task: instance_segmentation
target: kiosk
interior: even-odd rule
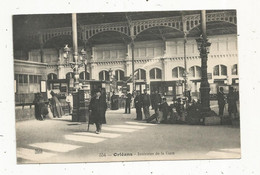
[[[78,92],[74,92],[73,95],[73,106],[72,121],[75,122],[87,122],[89,117],[89,106],[91,98],[91,93],[90,82],[86,81],[84,81],[82,87],[82,89],[79,89]]]

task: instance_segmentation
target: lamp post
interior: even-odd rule
[[[76,91],[77,92],[79,88],[79,74],[78,70],[80,65],[78,62],[78,45],[77,40],[78,42],[77,35],[77,17],[76,13],[73,13],[72,16],[72,31],[73,49],[73,62],[70,63],[70,64],[72,68],[75,73],[75,78],[74,87]],[[70,50],[68,46],[69,45],[65,45],[64,49],[64,53],[63,55],[65,59],[68,58],[68,54],[70,51]],[[85,57],[86,53],[85,51],[84,51],[82,51]]]
[[[68,46],[67,43],[64,48],[64,52],[63,57],[65,58],[66,62],[67,63],[70,65],[73,70],[75,74],[75,78],[74,87],[76,91],[77,92],[79,88],[79,74],[78,70],[79,68],[84,66],[85,67],[85,71],[86,71],[87,63],[86,55],[86,51],[83,49],[78,53],[76,54],[77,56],[75,57],[75,53],[77,52],[74,52],[74,60],[77,59],[77,61],[69,62],[68,62],[69,58],[69,54],[71,50]],[[85,72],[85,78],[87,77],[87,73]],[[79,60],[78,62],[78,58],[79,56]]]
[[[66,61],[71,67],[75,73],[75,76],[74,89],[76,92],[77,93],[73,93],[73,101],[74,101],[80,101],[79,94],[79,76],[78,69],[81,67],[85,66],[85,70],[86,72],[87,61],[86,56],[86,52],[83,48],[79,53],[76,54],[77,56],[76,58],[75,57],[75,50],[74,53],[74,59],[75,59],[78,59],[78,56],[79,56],[79,61],[76,61],[68,62],[69,58],[69,52],[72,50],[67,46],[69,45],[65,45],[64,49],[64,53],[63,55]],[[89,114],[88,112],[86,103],[84,103],[85,109],[80,109],[80,104],[77,102],[78,103],[73,103],[73,107],[72,120],[73,122],[86,121],[86,116],[90,115]]]
[[[73,61],[69,63],[75,74],[75,78],[74,87],[76,91],[77,92],[79,88],[79,74],[78,69],[83,66],[85,66],[85,79],[87,76],[86,67],[87,65],[86,52],[83,48],[78,54],[78,50],[77,27],[77,18],[76,13],[73,13],[72,16],[72,31],[73,49]],[[63,58],[64,57],[66,61],[67,64],[69,59],[69,54],[71,51],[71,50],[68,46],[68,44],[66,44],[64,48]],[[78,60],[79,58],[80,60],[80,61]]]
[[[133,38],[131,44],[132,58],[132,79],[133,87],[133,91],[134,93],[136,89],[135,87],[135,83],[134,72],[135,74],[134,68],[135,70],[134,65],[134,48],[135,44],[134,46],[134,41]]]
[[[79,91],[79,68],[85,66],[85,80],[87,77],[87,71],[86,73],[87,65],[86,52],[83,48],[78,54],[78,50],[77,25],[77,18],[76,13],[72,13],[72,30],[73,50],[73,60],[72,62],[68,62],[69,58],[69,53],[71,50],[68,46],[68,44],[65,45],[64,50],[63,56],[67,63],[69,63],[75,74],[74,79],[75,77],[74,85],[74,89],[77,93],[73,93],[73,101],[76,103],[73,103],[73,108],[72,121],[83,121],[85,122],[88,115],[89,115],[87,102],[86,100],[88,95],[84,92],[84,88],[88,86],[85,83],[84,86],[83,91]],[[84,109],[80,108],[84,105]]]
[[[201,59],[201,69],[202,73],[200,89],[201,97],[201,101],[202,107],[201,116],[206,118],[211,110],[210,107],[210,97],[209,95],[210,89],[207,74],[207,61],[210,45],[211,47],[211,43],[209,43],[206,34],[206,12],[207,11],[203,10],[201,12],[201,23],[202,35],[198,38],[196,40]]]
[[[184,97],[185,95],[187,101],[188,97],[187,92],[188,90],[187,91],[188,87],[188,76],[187,63],[186,50],[187,38],[187,34],[185,31],[184,36],[184,70],[185,68],[184,73]]]

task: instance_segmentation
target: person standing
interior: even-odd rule
[[[40,112],[39,101],[39,97],[38,93],[34,95],[36,96],[35,97],[33,102],[34,104],[35,114],[35,118],[38,120],[40,120]]]
[[[142,98],[139,91],[136,91],[136,97],[134,99],[134,105],[136,109],[136,113],[137,115],[136,120],[142,120],[142,109],[141,111],[142,105]]]
[[[113,91],[113,93],[111,97],[111,110],[117,110],[118,108],[118,96],[114,94],[116,93]]]
[[[218,104],[219,110],[219,116],[223,116],[225,104],[226,102],[226,97],[223,91],[224,90],[222,86],[221,88],[220,86],[219,91],[217,95]]]
[[[46,117],[48,113],[48,109],[46,105],[43,97],[41,93],[39,93],[39,103],[41,114],[41,118],[42,120],[46,119]]]
[[[166,99],[167,98],[163,98],[162,103],[160,105],[160,110],[163,114],[163,122],[166,122],[168,118],[169,108],[169,106]]]
[[[179,120],[183,115],[184,109],[184,105],[183,101],[181,97],[178,97],[177,99],[176,106],[176,110],[178,114],[179,118],[178,116]]]
[[[101,92],[102,91],[98,90],[96,91],[96,95],[91,99],[89,109],[91,114],[90,116],[89,123],[91,124],[95,123],[96,127],[96,134],[99,134],[101,132],[102,124],[105,124],[106,122],[105,114],[107,107],[106,101],[103,98],[105,97],[102,97]]]
[[[101,88],[101,98],[103,101],[104,110],[103,111],[103,120],[102,118],[104,125],[106,122],[106,118],[105,118],[107,107],[107,100],[108,102],[106,90],[105,88]],[[102,126],[102,122],[100,125],[100,131],[101,133]]]
[[[73,104],[73,98],[71,93],[69,93],[66,97],[66,101],[68,105],[69,110],[69,114],[72,114]]]
[[[144,95],[143,93],[142,98],[143,110],[146,121],[150,116],[149,108],[151,104],[150,96],[151,95],[147,94],[147,90],[145,88],[144,91]]]
[[[130,105],[131,107],[132,95],[129,91],[128,89],[127,91],[126,99],[125,108],[125,114],[128,114],[126,113],[130,114],[131,113],[131,109]]]
[[[153,92],[151,92],[150,96],[151,100],[151,104],[153,110],[154,108],[154,99],[155,93]]]
[[[229,92],[227,96],[228,107],[229,117],[232,117],[232,114],[234,114],[234,118],[238,117],[237,116],[237,106],[236,101],[237,103],[238,97],[236,93],[235,94],[233,87],[230,87],[229,90]]]
[[[45,119],[47,114],[48,114],[48,110],[46,106],[45,105],[44,100],[41,94],[39,93],[35,94],[34,104],[35,106],[35,118],[38,120],[43,120]]]
[[[64,114],[63,110],[62,109],[61,104],[56,96],[56,94],[52,91],[49,93],[53,96],[52,97],[50,101],[51,105],[51,110],[53,114],[54,119],[56,117],[61,118]]]
[[[157,90],[156,90],[154,94],[153,100],[154,102],[154,106],[153,104],[155,112],[156,113],[158,113],[158,109],[162,101],[161,95],[159,94]]]

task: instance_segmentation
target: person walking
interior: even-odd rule
[[[219,110],[219,116],[223,116],[225,104],[226,104],[226,97],[223,91],[224,90],[222,86],[221,88],[220,86],[219,91],[217,95],[218,104]]]
[[[136,91],[136,97],[134,99],[134,105],[136,109],[136,116],[137,114],[136,119],[137,120],[142,120],[142,109],[141,111],[142,105],[142,98],[139,91]]]
[[[91,124],[95,123],[96,127],[96,134],[100,134],[102,128],[102,124],[106,124],[106,120],[105,113],[107,108],[107,104],[102,95],[100,90],[96,90],[96,95],[92,98],[90,102],[89,108],[91,115],[90,113],[89,123]]]
[[[147,120],[150,116],[149,108],[151,104],[150,96],[151,95],[147,94],[147,90],[145,88],[144,90],[144,94],[142,96],[143,112],[144,112],[145,120]]]
[[[231,87],[229,88],[229,92],[227,96],[228,107],[229,117],[232,117],[232,114],[234,114],[234,118],[238,117],[237,116],[237,105],[236,103],[238,99],[237,93],[233,91],[235,90],[233,89],[235,88]]]
[[[126,99],[125,108],[125,114],[128,114],[126,113],[130,114],[131,113],[131,109],[130,105],[131,107],[132,95],[129,91],[128,89],[127,91]]]
[[[56,96],[56,95],[52,90],[50,93],[52,97],[50,101],[51,106],[51,110],[53,114],[53,117],[56,118],[56,117],[61,118],[64,114],[63,110],[62,109],[61,104]]]

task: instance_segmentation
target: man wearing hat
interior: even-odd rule
[[[147,90],[145,88],[144,90],[144,94],[142,96],[143,112],[144,112],[145,119],[148,119],[150,116],[149,108],[151,104],[150,96],[151,95],[147,94]]]
[[[223,91],[224,90],[222,86],[221,88],[220,86],[219,91],[217,95],[218,104],[219,110],[219,116],[223,116],[225,104],[226,104],[226,97]]]
[[[90,110],[91,116],[90,114],[89,123],[91,124],[95,123],[96,127],[96,134],[99,134],[101,131],[102,124],[104,124],[106,123],[105,112],[107,108],[107,106],[106,102],[101,96],[101,92],[98,88],[95,92],[95,96],[91,99],[89,108]]]
[[[126,113],[130,114],[131,113],[131,109],[130,105],[131,107],[132,95],[128,89],[127,91],[126,99],[125,110],[125,114],[128,114]]]
[[[134,105],[136,109],[136,120],[142,120],[142,108],[141,110],[142,106],[142,98],[139,91],[136,91],[136,95],[134,99]]]
[[[168,115],[169,111],[169,107],[167,101],[167,100],[164,96],[162,99],[162,103],[160,105],[160,110],[163,114],[163,121],[166,122],[167,120]]]

